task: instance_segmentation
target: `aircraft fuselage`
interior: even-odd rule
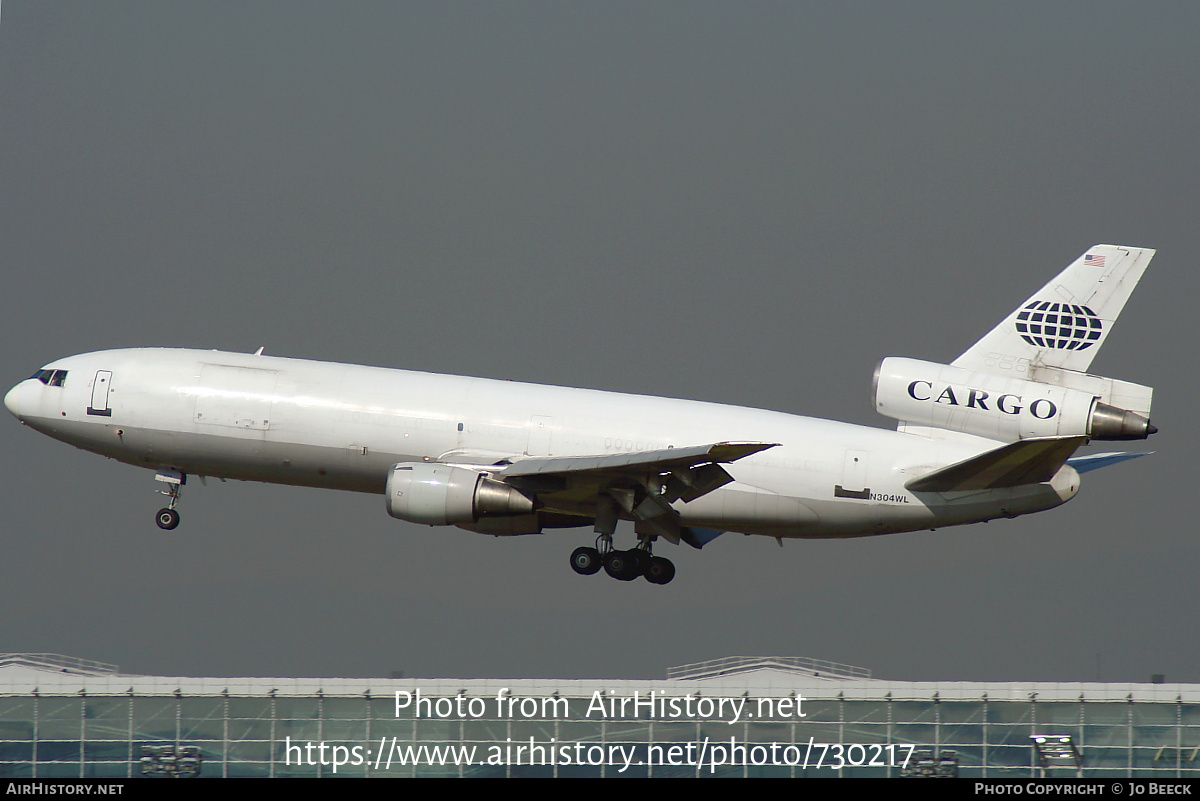
[[[71,356],[48,364],[43,371],[67,371],[60,382],[30,378],[13,388],[4,403],[23,423],[53,438],[136,466],[227,478],[383,494],[391,466],[402,461],[488,466],[523,457],[626,454],[734,440],[779,444],[725,466],[735,481],[689,502],[673,501],[683,525],[781,537],[850,537],[934,528],[1041,511],[1061,504],[1078,492],[1079,478],[1067,465],[1050,482],[998,489],[939,493],[909,491],[904,484],[921,473],[966,459],[988,448],[987,440],[944,441],[895,431],[720,404],[228,352],[172,349],[125,349]],[[584,505],[548,510],[587,517],[596,511]]]

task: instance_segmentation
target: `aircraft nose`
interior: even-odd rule
[[[16,417],[20,418],[19,397],[22,385],[18,384],[8,391],[4,399],[4,404],[8,411]]]

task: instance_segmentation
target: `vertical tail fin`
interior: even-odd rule
[[[1149,421],[1154,388],[1086,372],[1153,256],[1152,249],[1099,245],[1089,249],[948,366],[908,359],[886,358],[876,371],[874,400],[877,411],[900,421],[899,430],[931,437],[930,431],[959,432],[1005,441],[1081,437],[1110,440],[1144,439],[1158,431]]]
[[[1011,374],[1014,367],[1022,373],[1046,367],[1085,373],[1156,251],[1150,249],[1097,244],[1086,251],[1061,273],[1023,303],[999,324],[952,363],[956,367],[994,374]]]

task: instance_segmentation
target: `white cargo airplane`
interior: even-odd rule
[[[718,404],[263,356],[202,350],[130,349],[91,353],[53,361],[7,393],[4,404],[24,425],[77,447],[155,471],[171,501],[156,517],[161,529],[175,529],[180,486],[189,474],[386,494],[387,512],[402,520],[497,535],[534,534],[548,528],[592,527],[596,546],[576,548],[570,560],[575,571],[666,584],[674,576],[674,565],[651,550],[657,539],[699,547],[724,531],[784,538],[858,537],[971,523],[1051,509],[1076,495],[1082,472],[1140,454],[1072,455],[1089,440],[1144,439],[1157,430],[1149,422],[1152,388],[1085,373],[1155,251],[1101,244],[1088,250],[949,366],[897,357],[884,359],[874,374],[874,404],[880,413],[901,422],[893,431]],[[638,544],[630,550],[614,550],[612,536],[619,519],[633,521]]]

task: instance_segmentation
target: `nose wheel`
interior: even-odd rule
[[[182,485],[186,483],[186,474],[176,470],[163,468],[156,473],[155,479],[164,484],[166,488],[157,491],[169,498],[168,506],[159,510],[156,514],[156,523],[161,530],[173,530],[179,525],[180,515],[175,509],[178,502]]]

